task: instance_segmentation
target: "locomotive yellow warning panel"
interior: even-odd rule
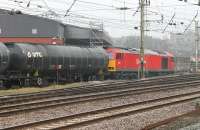
[[[108,71],[116,71],[116,60],[112,59],[110,59],[108,65]]]

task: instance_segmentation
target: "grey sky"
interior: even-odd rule
[[[1,4],[0,5],[1,8],[13,9],[19,9],[26,12],[34,14],[43,14],[50,9],[60,15],[56,18],[67,22],[67,23],[84,26],[88,26],[88,23],[91,21],[98,24],[100,23],[104,23],[104,29],[109,32],[110,36],[117,37],[131,35],[139,35],[139,30],[134,29],[134,27],[138,27],[140,22],[139,17],[139,12],[135,13],[138,8],[138,0],[125,0],[125,6],[131,9],[124,11],[117,9],[124,6],[124,0],[77,0],[77,1],[69,13],[67,17],[63,17],[66,12],[69,8],[73,1],[74,0],[45,0],[46,4],[43,0],[32,0],[29,8],[25,8],[29,0],[17,0],[19,1],[23,1],[23,3],[12,2],[15,0],[0,0]],[[163,38],[168,37],[170,32],[179,33],[183,32],[186,27],[190,23],[192,19],[195,15],[199,7],[192,4],[197,2],[197,0],[188,0],[189,3],[180,2],[179,0],[151,0],[151,5],[147,7],[147,11],[146,19],[152,21],[147,23],[146,24],[146,29],[151,31],[146,32],[147,35],[152,36]],[[177,25],[169,26],[164,33],[161,33],[173,15],[175,12],[175,16],[172,22]],[[194,23],[190,29],[194,30]],[[197,18],[199,20],[200,11]],[[163,15],[163,21],[161,21]],[[47,5],[49,8],[48,10]]]

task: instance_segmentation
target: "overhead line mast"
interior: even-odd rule
[[[145,74],[144,61],[144,25],[145,27],[144,20],[144,4],[145,0],[140,0],[140,7],[141,11],[140,16],[140,24],[141,28],[140,31],[141,29],[140,33],[141,37],[140,35],[140,73],[139,74],[140,78],[145,78]]]
[[[195,21],[195,37],[196,35],[195,44],[195,72],[198,72],[198,54],[199,40],[199,36],[198,27],[199,29],[198,25],[198,21],[196,19]]]

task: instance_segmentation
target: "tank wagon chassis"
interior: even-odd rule
[[[2,86],[10,87],[11,85],[30,86],[41,86],[48,85],[49,82],[58,82],[60,83],[83,80],[86,81],[90,79],[98,77],[98,73],[106,71],[108,60],[107,55],[104,49],[96,47],[94,48],[84,48],[72,46],[45,45],[36,45],[19,43],[11,44],[6,44],[0,43],[0,52],[1,56],[0,63],[0,77]]]

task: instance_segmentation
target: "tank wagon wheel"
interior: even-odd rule
[[[0,79],[0,89],[3,88],[4,88],[3,83],[2,79],[1,81]]]
[[[37,80],[37,84],[38,86],[42,86],[43,84],[43,79],[40,77],[38,77]]]
[[[3,86],[8,89],[12,87],[11,82],[12,81],[6,80],[4,81],[3,82]]]
[[[18,83],[19,81],[19,86],[21,87],[25,86],[25,80],[23,79],[19,79]]]
[[[24,82],[25,87],[26,86],[30,86],[30,79],[25,79]]]
[[[37,80],[37,85],[41,87],[44,86],[48,86],[49,84],[48,80],[47,80],[44,78],[38,77]]]
[[[31,79],[26,78],[24,79],[18,79],[18,83],[20,87],[27,87],[31,85],[30,80]],[[33,84],[32,83],[32,85],[33,85]]]
[[[90,76],[92,77],[92,81],[98,80],[97,79],[95,75],[94,75]]]
[[[38,77],[36,82],[39,87],[46,86],[50,85],[49,84],[48,80],[44,79],[46,78]]]
[[[87,82],[89,79],[89,75],[87,74],[86,73],[83,77],[83,81]]]

